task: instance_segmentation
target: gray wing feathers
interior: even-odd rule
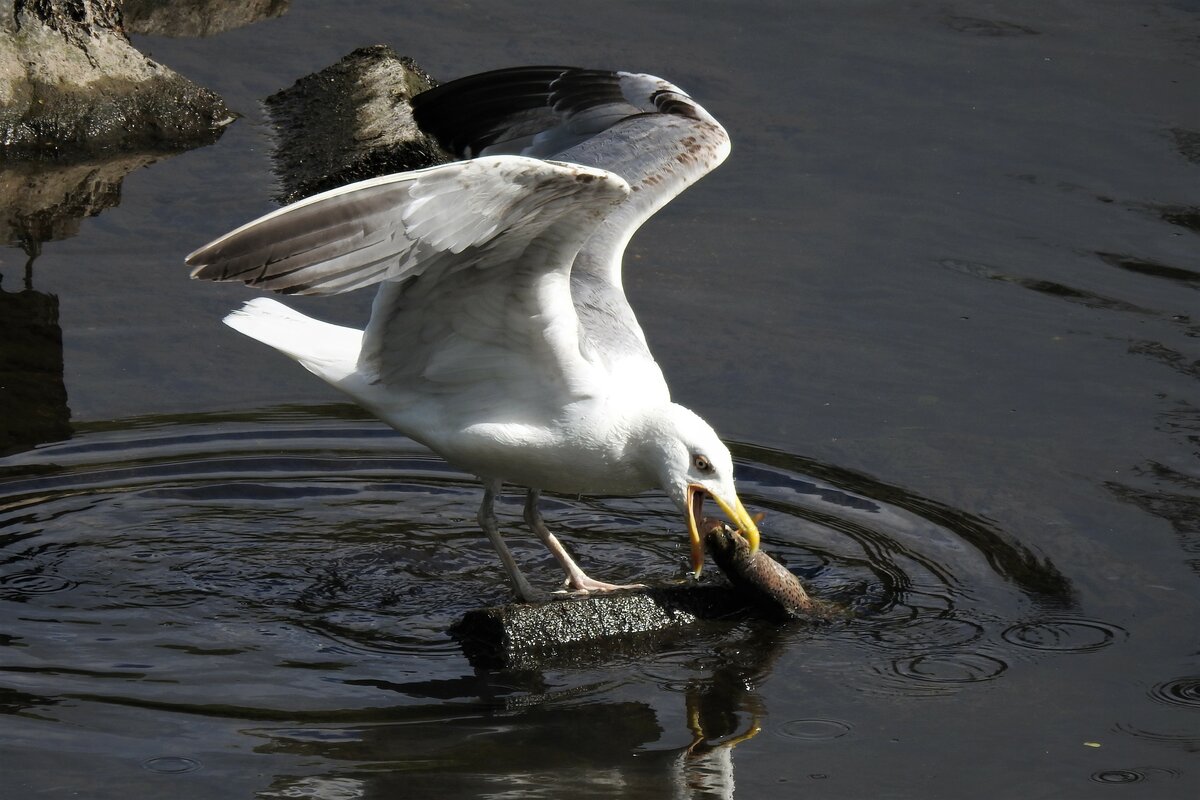
[[[477,410],[492,404],[497,415],[515,419],[542,405],[549,414],[568,398],[618,384],[667,397],[666,385],[622,289],[621,260],[627,240],[650,215],[726,158],[729,136],[716,120],[678,88],[654,76],[556,67],[525,67],[472,76],[443,84],[412,99],[418,125],[465,161],[365,181],[318,195],[265,216],[210,243],[187,257],[194,277],[243,283],[283,293],[332,294],[381,283],[360,350],[359,369],[392,387],[406,386],[413,397],[453,390]]]
[[[443,84],[413,98],[414,116],[420,126],[435,136],[444,147],[461,157],[507,153],[579,164],[615,173],[631,184],[632,194],[604,225],[609,230],[593,246],[617,247],[619,251],[591,261],[618,290],[621,276],[611,271],[609,262],[618,259],[626,241],[648,217],[729,156],[730,144],[726,130],[704,109],[675,85],[651,75],[560,67],[521,67],[471,76]]]
[[[572,292],[581,327],[580,340],[585,353],[614,371],[632,360],[641,362],[633,368],[657,371],[639,324],[623,293],[621,272],[623,251],[630,237],[652,214],[725,159],[731,147],[725,128],[678,87],[651,75],[557,67],[523,67],[475,75],[447,83],[414,97],[414,113],[419,124],[459,157],[496,153],[510,153],[561,160],[617,173],[631,185],[631,194],[599,226],[577,256],[571,272]]]
[[[604,171],[514,156],[494,156],[364,181],[321,194],[266,215],[224,236],[187,256],[195,278],[239,282],[283,293],[336,294],[383,281],[398,280],[419,274],[433,261],[464,266],[482,264],[524,248],[553,223],[567,218],[580,225],[595,226],[615,203],[628,196],[629,186],[621,179]]]

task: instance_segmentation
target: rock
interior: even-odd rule
[[[278,135],[273,160],[282,189],[277,199],[286,204],[317,193],[376,176],[419,168],[454,160],[433,139],[418,129],[412,117],[408,99],[437,83],[411,59],[397,55],[391,48],[380,45],[355,50],[336,64],[302,79],[267,99],[266,108]]]
[[[449,631],[460,643],[469,661],[477,667],[540,668],[550,664],[583,663],[618,653],[635,653],[660,642],[664,636],[705,621],[740,619],[745,616],[746,604],[736,591],[725,585],[677,584],[578,597],[562,597],[539,603],[517,603],[467,612]]]
[[[70,157],[107,150],[171,152],[214,140],[233,116],[217,96],[145,57],[131,45],[122,28],[118,0],[0,0],[0,153],[5,157]]]
[[[730,583],[693,583],[664,585],[589,596],[557,598],[545,603],[520,603],[469,612],[450,629],[470,662],[477,667],[536,668],[596,662],[620,653],[628,656],[660,647],[674,636],[703,624],[761,621],[773,628],[791,622],[826,623],[846,616],[840,605],[810,597],[793,574],[761,550],[750,557],[747,540],[718,520],[704,520],[705,544]]]
[[[262,20],[282,16],[289,8],[290,0],[122,0],[120,4],[125,30],[133,34],[173,37],[206,37],[249,25]]]

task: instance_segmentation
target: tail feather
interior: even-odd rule
[[[337,384],[356,371],[363,335],[362,331],[315,320],[272,299],[261,297],[249,301],[241,308],[230,313],[222,320],[235,330],[272,347],[294,359],[310,371],[330,383]]]

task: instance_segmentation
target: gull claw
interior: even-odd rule
[[[624,590],[644,589],[648,587],[644,584],[612,584],[590,578],[585,575],[581,578],[564,581],[564,588],[554,593],[581,597],[597,593],[603,593]]]

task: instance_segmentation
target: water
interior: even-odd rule
[[[204,39],[138,38],[140,47],[219,93],[245,116],[214,145],[132,171],[103,211],[44,243],[28,271],[21,249],[0,250],[0,309],[31,335],[33,397],[0,474],[0,795],[43,797],[564,797],[1095,797],[1108,791],[1153,798],[1192,797],[1200,786],[1197,414],[1197,346],[1200,10],[1192,3],[1033,3],[573,4],[401,9],[385,3],[299,3],[280,17]],[[445,631],[465,610],[506,600],[504,576],[473,521],[480,493],[471,479],[356,411],[302,370],[218,324],[247,289],[187,282],[181,259],[191,248],[271,207],[269,144],[260,98],[364,44],[386,42],[443,78],[516,63],[566,63],[650,70],[686,87],[732,131],[735,155],[641,232],[629,253],[627,287],[676,394],[732,441],[746,506],[765,512],[764,543],[818,591],[847,601],[855,615],[825,628],[719,627],[538,670],[475,670]],[[596,576],[618,581],[677,578],[687,560],[681,520],[662,496],[551,499],[546,515]],[[296,302],[305,312],[360,324],[369,296]],[[539,544],[513,530],[515,555],[544,586],[557,576]],[[517,528],[519,496],[499,510]]]

